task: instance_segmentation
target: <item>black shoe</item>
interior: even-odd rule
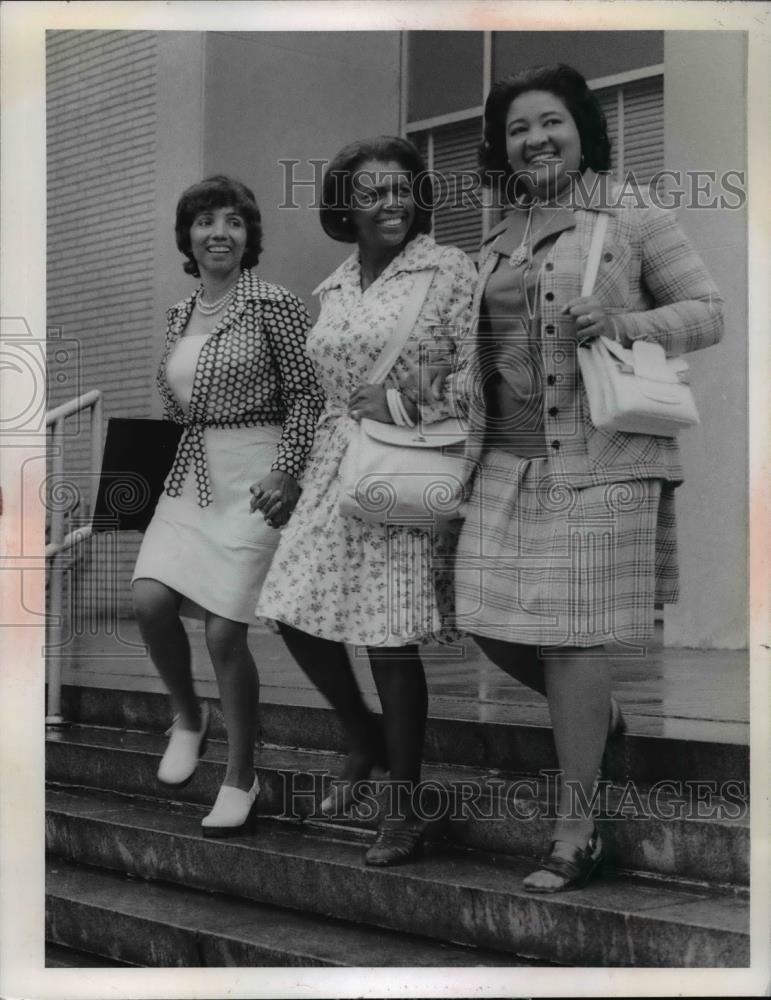
[[[414,818],[408,819],[388,819],[383,822],[379,830],[374,843],[366,852],[365,861],[368,866],[387,866],[401,864],[419,856],[422,852],[427,826],[425,821]]]

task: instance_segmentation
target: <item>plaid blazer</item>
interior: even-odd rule
[[[575,226],[560,235],[542,264],[540,288],[540,328],[544,374],[544,423],[550,471],[554,481],[580,487],[639,478],[661,478],[676,483],[682,482],[683,473],[676,439],[601,430],[592,425],[577,362],[574,320],[560,315],[564,303],[579,296],[597,211],[609,212],[610,217],[594,292],[612,318],[617,338],[628,347],[636,338],[661,342],[669,356],[700,349],[718,342],[723,332],[722,299],[706,268],[671,212],[643,204],[637,192],[631,205],[625,197],[595,198],[573,207]],[[470,430],[465,457],[475,466],[481,454],[485,431],[484,395],[477,351],[479,318],[485,287],[499,257],[492,244],[506,226],[505,221],[491,231],[481,248],[478,279],[472,309],[472,325],[460,350],[455,373],[448,382],[448,394],[458,410],[467,410]],[[609,193],[616,196],[621,191],[613,185]]]

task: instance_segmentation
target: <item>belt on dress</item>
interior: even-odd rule
[[[194,471],[198,506],[204,508],[213,504],[213,495],[206,454],[204,432],[205,427],[232,428],[262,425],[262,421],[246,420],[234,420],[221,422],[211,421],[205,423],[191,422],[186,424],[178,446],[175,458],[168,476],[165,493],[172,497],[179,497],[182,493],[186,476],[191,465]]]
[[[207,464],[204,440],[204,427],[200,422],[186,425],[179,443],[174,461],[169,474],[165,491],[170,497],[177,497],[181,495],[187,473],[192,462],[194,471],[198,506],[207,508],[213,501],[212,488]]]

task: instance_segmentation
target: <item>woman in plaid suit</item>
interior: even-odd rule
[[[626,197],[609,180],[610,148],[604,116],[581,74],[565,66],[531,68],[493,87],[486,103],[482,162],[487,183],[499,183],[513,209],[483,243],[474,307],[475,331],[462,350],[446,391],[468,413],[471,432],[467,453],[476,470],[457,557],[456,588],[458,624],[472,634],[485,653],[508,674],[547,696],[562,777],[557,821],[549,852],[523,885],[532,892],[555,892],[580,886],[598,869],[603,849],[589,808],[580,808],[581,797],[590,803],[607,739],[622,729],[621,713],[612,697],[606,644],[639,646],[651,637],[655,602],[673,602],[678,594],[673,491],[683,478],[675,439],[602,431],[592,425],[577,362],[577,345],[597,335],[615,337],[627,347],[640,338],[660,342],[671,356],[718,342],[722,332],[722,301],[702,263],[672,215],[645,203],[638,192]],[[602,211],[610,216],[594,293],[582,299],[580,291],[595,220]]]

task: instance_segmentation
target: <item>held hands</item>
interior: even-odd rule
[[[252,513],[259,510],[263,515],[266,522],[270,527],[279,528],[287,523],[299,499],[300,489],[294,477],[282,471],[276,470],[271,472],[259,482],[254,484],[250,488],[251,497],[250,508]]]
[[[576,335],[579,345],[598,336],[614,337],[615,333],[612,319],[595,296],[573,298],[562,308],[562,314],[572,316],[576,321]]]

